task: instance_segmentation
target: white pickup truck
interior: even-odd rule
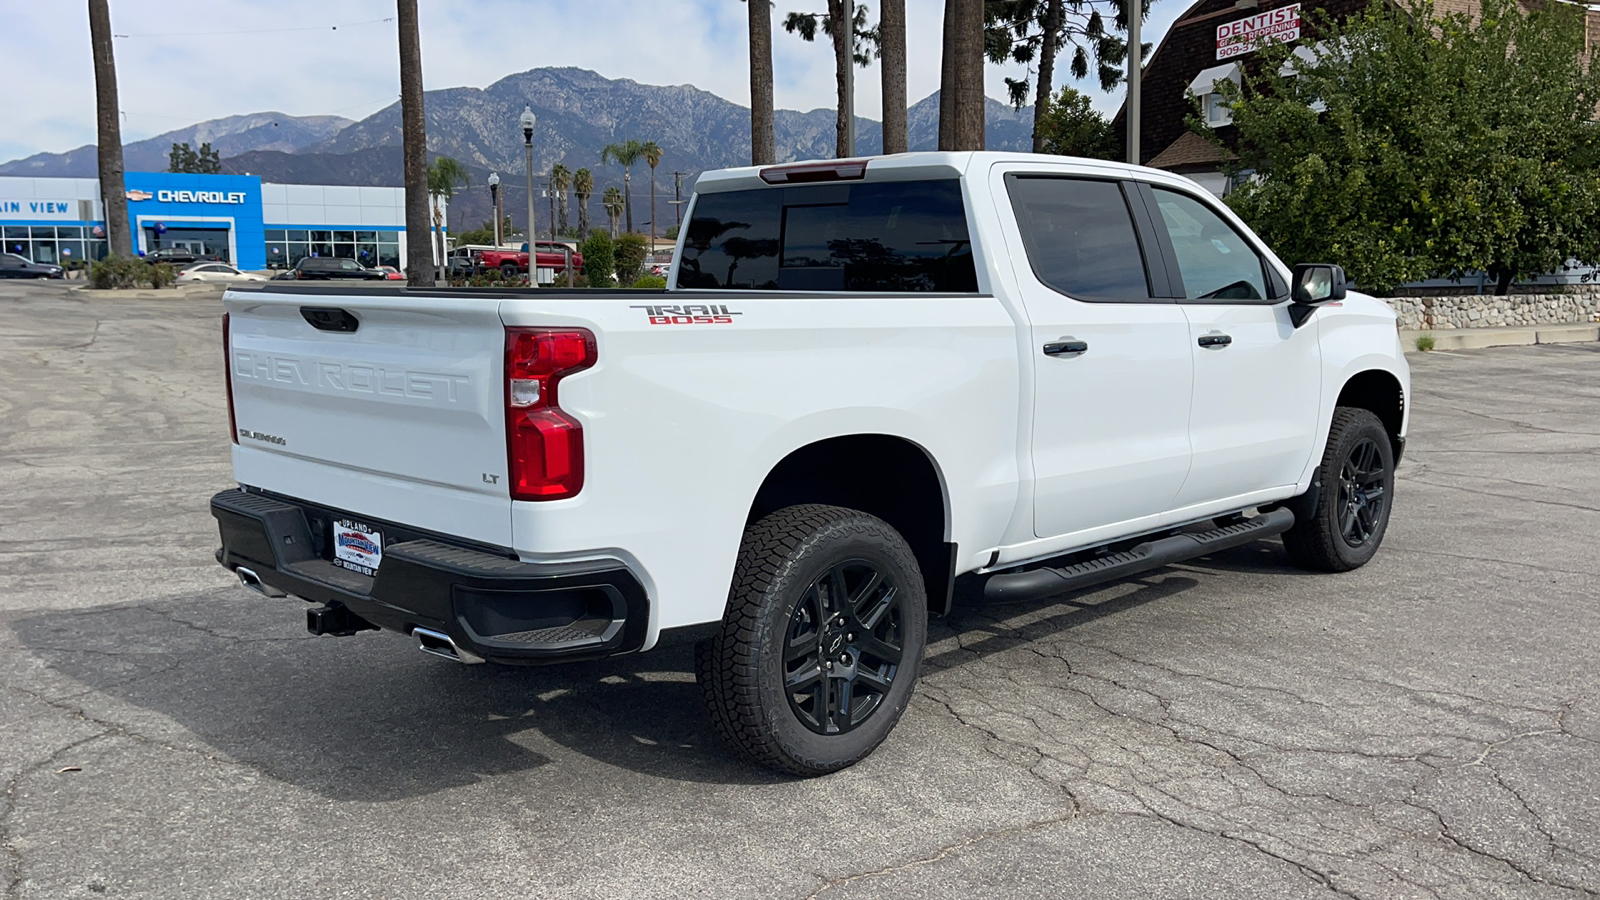
[[[1278,534],[1294,563],[1335,573],[1367,563],[1383,540],[1408,419],[1409,373],[1389,308],[1347,289],[1337,266],[1285,266],[1225,207],[1183,177],[1119,164],[1024,154],[935,153],[710,172],[699,179],[665,290],[422,290],[273,284],[226,294],[225,338],[236,488],[212,498],[223,541],[217,559],[260,594],[305,598],[313,633],[343,635],[380,627],[411,635],[422,650],[462,662],[543,663],[647,651],[671,639],[696,639],[696,670],[719,733],[754,760],[809,776],[852,765],[882,742],[906,706],[918,674],[929,616],[948,612],[958,575],[991,601],[1039,599]]]

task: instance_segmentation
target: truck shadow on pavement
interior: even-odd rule
[[[373,631],[349,638],[315,638],[300,630],[302,607],[298,601],[264,601],[228,588],[138,606],[118,605],[17,617],[8,624],[32,656],[76,685],[50,685],[53,703],[115,728],[175,746],[222,754],[279,780],[336,800],[382,802],[417,797],[499,776],[520,775],[522,790],[565,782],[554,773],[569,766],[570,753],[653,777],[722,784],[771,784],[790,780],[734,757],[711,728],[693,680],[691,647],[668,647],[645,655],[552,667],[463,666],[420,655],[405,637]],[[1059,635],[1084,624],[1184,593],[1202,582],[1191,574],[1170,568],[1058,598],[986,608],[960,596],[952,616],[933,620],[923,676],[931,678],[1027,642]],[[1251,559],[1251,546],[1217,555],[1218,569]],[[940,649],[948,638],[958,638],[959,647]]]

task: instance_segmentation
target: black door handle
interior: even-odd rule
[[[1088,343],[1080,340],[1068,340],[1048,343],[1043,346],[1043,351],[1046,355],[1055,356],[1066,356],[1085,353],[1088,349]]]
[[[1231,336],[1224,334],[1209,334],[1198,337],[1198,345],[1201,347],[1224,347],[1230,345],[1232,341]]]

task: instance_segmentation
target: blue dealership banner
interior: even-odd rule
[[[256,176],[129,172],[124,177],[129,218],[136,235],[136,248],[149,249],[145,244],[151,234],[177,229],[226,229],[233,263],[245,270],[264,268],[266,264],[261,182]]]

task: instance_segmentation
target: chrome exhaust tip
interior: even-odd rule
[[[281,598],[286,597],[287,593],[264,583],[253,570],[242,566],[235,569],[235,573],[243,587],[270,598]]]
[[[417,641],[418,649],[425,653],[456,661],[465,664],[480,664],[485,662],[484,658],[459,647],[449,635],[430,629],[417,627],[411,632]]]

